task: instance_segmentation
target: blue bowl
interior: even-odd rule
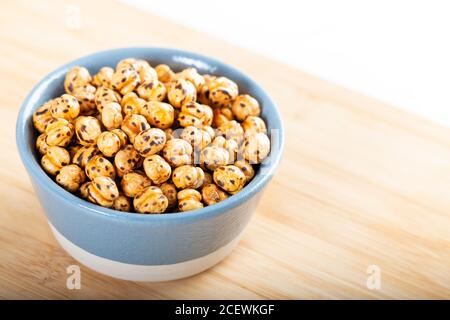
[[[78,261],[96,271],[118,278],[137,281],[163,281],[187,277],[205,270],[222,260],[236,245],[251,217],[264,189],[272,178],[280,161],[284,139],[282,121],[278,110],[273,101],[259,85],[242,72],[220,61],[194,53],[180,50],[165,48],[142,47],[113,49],[89,55],[68,63],[49,74],[34,87],[21,106],[16,125],[16,142],[21,158],[30,177],[33,187],[46,214],[50,227],[61,246]],[[243,190],[218,204],[191,212],[156,215],[147,215],[131,213],[124,213],[92,204],[68,192],[55,183],[41,168],[38,154],[35,149],[35,141],[37,136],[32,123],[32,113],[46,101],[64,93],[63,83],[66,72],[74,66],[85,66],[93,75],[103,66],[114,67],[118,61],[128,57],[133,57],[148,60],[153,65],[164,63],[176,70],[193,66],[201,73],[223,75],[235,81],[239,86],[240,91],[254,96],[262,105],[262,116],[265,120],[270,134],[272,143],[270,156],[260,165],[254,178]]]

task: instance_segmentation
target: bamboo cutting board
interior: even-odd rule
[[[119,298],[180,299],[206,298],[215,299],[242,298],[254,299],[429,298],[450,299],[450,130],[377,101],[328,83],[299,71],[203,34],[115,2],[83,1],[3,1],[0,5],[0,123],[2,151],[0,155],[0,298],[113,299]],[[127,282],[113,279],[81,267],[81,290],[66,289],[66,267],[76,263],[55,242],[15,148],[14,127],[19,106],[32,86],[42,77],[60,65],[77,57],[103,49],[123,46],[164,46],[182,48],[219,58],[245,71],[262,85],[279,105],[285,124],[287,138],[284,159],[276,177],[268,188],[249,227],[236,250],[224,261],[211,270],[184,280],[156,284]],[[368,266],[376,265],[381,272],[381,289],[367,288]],[[80,29],[70,20],[74,13],[80,12]]]

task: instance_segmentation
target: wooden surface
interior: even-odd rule
[[[73,31],[66,26],[67,5],[75,1],[2,1],[0,5],[0,123],[2,151],[0,155],[0,298],[54,298],[58,299],[103,298],[144,298],[148,299],[185,298],[327,299],[356,298],[450,298],[450,130],[387,105],[328,83],[302,72],[165,20],[118,3],[89,1],[79,3],[82,28]],[[151,284],[115,280],[82,267],[81,290],[67,290],[66,285],[66,266],[76,263],[55,242],[15,148],[14,129],[16,114],[26,94],[39,79],[63,63],[89,53],[108,48],[135,45],[164,46],[183,48],[219,58],[245,71],[265,87],[280,107],[286,128],[287,139],[284,159],[278,174],[267,190],[258,210],[237,249],[225,260],[214,268],[197,276],[174,282]],[[381,290],[369,290],[366,286],[368,265],[377,265],[381,270]]]

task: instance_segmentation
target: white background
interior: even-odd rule
[[[267,1],[223,0],[219,1],[205,0],[121,0],[132,5],[221,38],[227,41],[276,59],[323,78],[351,88],[450,126],[450,1],[364,1],[348,0],[334,1],[318,0],[302,1],[286,0]]]

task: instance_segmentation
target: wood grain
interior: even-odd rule
[[[450,298],[450,130],[380,102],[321,80],[295,69],[166,20],[114,2],[86,1],[3,1],[0,5],[0,103],[2,115],[0,119],[0,162],[0,298],[109,299],[218,298],[329,299]],[[184,280],[155,284],[120,281],[103,276],[82,267],[82,290],[66,289],[66,266],[76,263],[55,242],[15,149],[14,126],[18,109],[26,94],[39,79],[58,66],[77,57],[103,49],[135,45],[178,47],[216,57],[246,71],[267,90],[280,107],[286,128],[286,149],[280,170],[266,192],[257,212],[238,247],[228,258],[211,270]],[[369,290],[366,286],[368,265],[378,265],[383,273],[381,290]],[[66,27],[67,5],[75,3],[81,8],[81,30],[72,30]]]

